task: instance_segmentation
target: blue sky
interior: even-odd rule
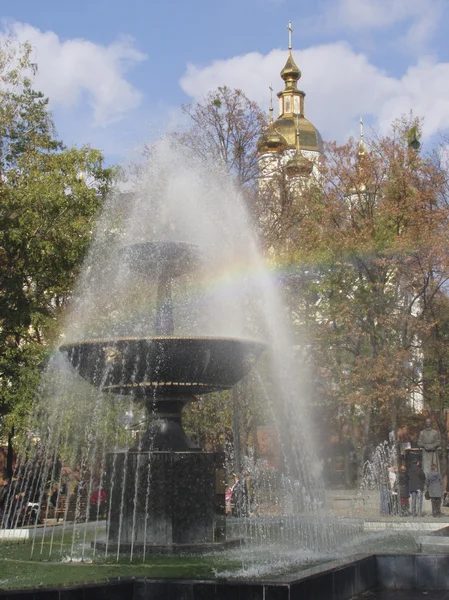
[[[425,118],[425,136],[430,140],[439,131],[449,129],[449,45],[447,38],[449,7],[447,0],[210,0],[173,0],[169,2],[150,0],[78,0],[72,3],[65,0],[2,0],[1,33],[32,42],[34,58],[40,65],[35,85],[49,96],[59,134],[66,144],[88,143],[103,150],[109,162],[120,162],[168,129],[184,127],[185,122],[180,109],[181,104],[201,100],[208,91],[224,84],[243,89],[250,98],[268,108],[270,82],[277,92],[283,83],[279,75],[287,57],[287,22],[292,20],[294,56],[303,73],[300,86],[306,93],[306,115],[318,128],[325,139],[342,141],[358,131],[359,115],[376,130],[385,132],[393,119],[410,110]]]

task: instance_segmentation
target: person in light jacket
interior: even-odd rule
[[[388,471],[389,475],[390,500],[390,507],[391,507],[390,511],[392,515],[397,515],[399,511],[398,492],[398,485],[397,470],[396,466],[391,466]]]
[[[426,475],[426,484],[428,493],[431,500],[432,508],[432,516],[437,517],[442,516],[441,509],[441,504],[443,492],[442,491],[442,478],[439,472],[436,464],[432,464],[430,470]]]

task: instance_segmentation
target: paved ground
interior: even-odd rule
[[[326,503],[327,507],[333,511],[335,515],[360,518],[371,520],[398,521],[419,521],[423,519],[427,521],[449,521],[449,507],[442,507],[441,510],[443,516],[439,518],[432,517],[431,504],[430,500],[423,500],[423,516],[412,519],[412,517],[402,517],[398,515],[394,515],[384,516],[380,515],[380,499],[378,490],[365,490],[362,492],[352,489],[341,489],[337,490],[328,490],[327,494]]]
[[[370,591],[351,599],[352,600],[449,600],[449,590],[443,590],[428,591],[420,590],[380,590],[378,591]]]

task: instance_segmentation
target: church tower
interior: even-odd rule
[[[301,77],[301,73],[292,56],[292,30],[290,21],[288,26],[289,36],[289,54],[285,65],[280,74],[285,84],[284,89],[277,94],[278,100],[278,119],[273,122],[273,108],[272,97],[270,104],[270,121],[268,127],[259,140],[257,147],[259,155],[259,174],[261,182],[265,179],[269,179],[278,167],[283,167],[292,178],[308,179],[312,174],[316,176],[319,172],[319,165],[323,150],[322,138],[318,130],[305,117],[305,93],[298,89],[298,82]]]

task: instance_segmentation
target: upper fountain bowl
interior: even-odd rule
[[[171,279],[187,273],[196,268],[198,263],[199,250],[197,245],[185,242],[161,241],[152,241],[150,242],[138,243],[124,247],[119,250],[119,256],[123,262],[129,266],[131,270],[150,276],[157,277],[163,274],[165,278]]]
[[[146,396],[155,394],[172,396],[182,394],[196,395],[231,388],[249,372],[265,346],[264,342],[238,338],[156,336],[143,338],[94,339],[67,344],[60,347],[61,351],[66,352],[71,363],[80,375],[92,384],[108,392]]]

